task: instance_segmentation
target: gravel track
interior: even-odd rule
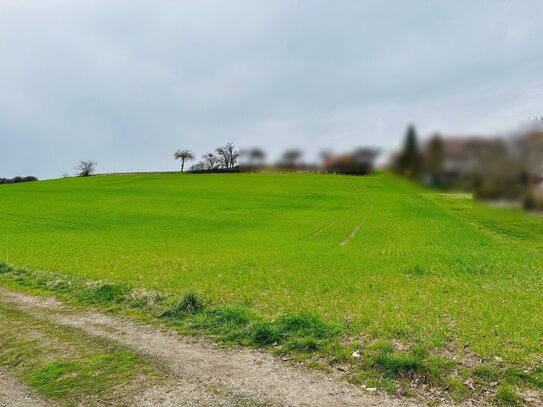
[[[61,325],[80,329],[88,334],[118,342],[138,353],[154,359],[171,372],[171,379],[168,384],[141,390],[135,401],[135,405],[146,406],[227,406],[250,405],[321,406],[380,406],[391,407],[424,405],[412,399],[399,399],[383,394],[367,394],[360,389],[334,376],[296,366],[290,366],[267,353],[248,349],[233,349],[222,347],[207,339],[183,336],[171,330],[137,322],[128,318],[108,315],[94,311],[80,311],[51,298],[36,297],[0,288],[0,300],[36,317]],[[9,375],[1,375],[0,380],[3,388],[10,391],[0,391],[0,406],[34,405],[41,406],[39,399],[33,399],[27,389],[21,384],[15,384]],[[16,405],[16,400],[25,400],[26,396],[30,402]],[[5,386],[3,380],[12,381]]]

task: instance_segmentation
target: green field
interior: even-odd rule
[[[387,174],[370,177],[356,177],[312,174],[214,174],[210,175],[152,174],[65,179],[0,186],[0,260],[13,265],[180,294],[192,291],[215,305],[247,304],[269,319],[280,313],[307,311],[349,326],[349,335],[366,340],[389,339],[411,344],[421,344],[438,352],[470,357],[503,358],[504,362],[522,366],[534,366],[542,360],[543,330],[543,219],[518,212],[473,205],[469,195],[441,194],[421,189]]]

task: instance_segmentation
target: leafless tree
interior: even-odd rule
[[[79,176],[84,177],[90,176],[90,175],[94,174],[96,169],[97,163],[93,161],[87,160],[81,160],[79,164],[75,169],[79,172]]]
[[[239,156],[239,151],[237,151],[234,144],[229,141],[225,146],[221,146],[216,149],[216,152],[220,160],[221,165],[228,170],[234,168],[237,163]]]
[[[212,153],[207,153],[202,156],[202,159],[206,169],[211,170],[215,169],[220,162],[220,159]]]
[[[185,171],[184,170],[185,161],[190,161],[194,160],[195,156],[193,152],[189,150],[185,149],[183,150],[177,150],[174,154],[174,159],[176,160],[180,160],[181,162],[181,172]]]
[[[199,161],[191,166],[190,171],[202,171],[206,170],[206,165],[203,161]]]

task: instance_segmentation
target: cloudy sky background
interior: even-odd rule
[[[437,130],[445,134],[491,134],[513,127],[529,117],[543,112],[543,1],[409,1],[273,0],[221,1],[57,0],[0,1],[0,177],[28,174],[50,179],[72,171],[80,158],[97,160],[100,172],[178,169],[171,155],[178,148],[189,148],[200,155],[229,140],[241,146],[263,146],[273,158],[286,148],[302,147],[310,160],[326,147],[341,151],[362,145],[381,145],[388,151],[398,144],[408,123],[414,123],[423,137]]]

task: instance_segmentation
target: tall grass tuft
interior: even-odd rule
[[[183,296],[179,303],[173,308],[166,311],[161,315],[165,317],[176,318],[182,318],[188,315],[193,315],[198,313],[202,311],[205,307],[204,301],[199,298],[195,293],[189,292]]]
[[[494,397],[494,401],[495,401],[497,405],[504,406],[517,406],[522,404],[522,400],[511,386],[507,385],[501,385],[498,389]]]
[[[86,287],[81,290],[75,292],[76,297],[81,300],[90,303],[115,303],[119,304],[125,301],[131,290],[127,286],[112,284],[99,284],[95,286]]]
[[[12,268],[10,266],[3,262],[0,262],[0,274],[7,273],[12,271]]]

